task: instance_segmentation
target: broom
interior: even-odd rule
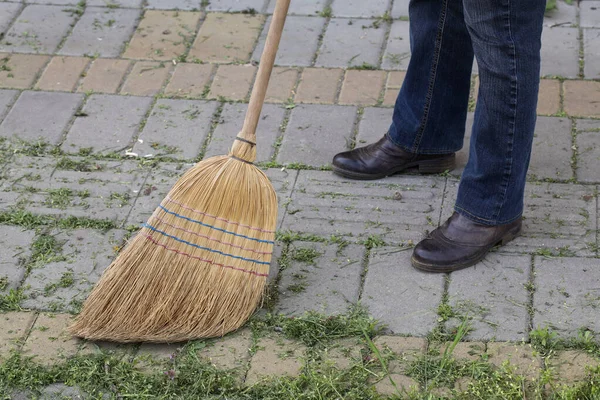
[[[85,302],[80,313],[69,330],[73,335],[87,339],[123,342],[173,342],[202,338],[222,336],[244,324],[258,306],[264,293],[273,249],[277,214],[277,198],[271,183],[263,171],[252,164],[256,157],[256,129],[289,6],[290,0],[278,0],[271,23],[243,127],[228,155],[209,158],[196,164],[181,177],[146,223],[103,274]]]

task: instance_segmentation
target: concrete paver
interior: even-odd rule
[[[49,91],[65,91],[70,92],[75,90],[84,71],[91,61],[86,57],[53,57],[36,84],[34,88]]]
[[[31,254],[31,245],[35,235],[35,231],[29,230],[24,230],[23,228],[11,226],[1,226],[0,233],[0,293],[5,293],[12,289],[17,289],[20,285],[25,275],[25,263],[28,261]]]

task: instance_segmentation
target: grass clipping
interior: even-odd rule
[[[271,183],[263,171],[245,160],[255,160],[255,147],[236,140],[229,156],[213,157],[198,163],[182,176],[140,231],[107,269],[84,304],[81,312],[70,330],[74,335],[88,339],[124,342],[172,342],[222,336],[240,327],[256,309],[264,293],[273,248],[277,215],[277,198]]]

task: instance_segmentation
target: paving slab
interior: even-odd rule
[[[399,393],[408,393],[414,391],[418,391],[420,387],[418,382],[414,379],[408,376],[400,374],[391,374],[382,378],[375,384],[375,389],[380,395],[387,396],[398,396]],[[390,380],[394,382],[393,385]]]
[[[184,38],[189,38],[191,41],[199,21],[203,14],[199,12],[188,12],[147,10],[144,14],[132,38],[123,55],[126,58],[142,59],[165,60],[171,60],[186,53],[186,44]]]
[[[14,102],[19,92],[15,90],[6,90],[0,89],[0,121],[4,118],[8,112],[11,106]]]
[[[34,192],[40,189],[39,186],[44,185],[51,179],[51,175],[55,168],[56,160],[52,157],[38,157],[19,155],[15,155],[3,171],[0,183],[0,188],[5,191],[25,192],[26,197],[28,192]],[[35,190],[26,190],[31,187]]]
[[[356,19],[332,18],[327,28],[316,62],[316,66],[321,67],[346,67],[367,65],[378,67],[383,44],[388,26],[384,23],[380,24],[379,28],[371,27],[376,20],[370,19]]]
[[[94,93],[115,93],[120,85],[131,63],[129,60],[115,59],[102,59],[100,58],[93,61],[90,67],[87,71],[80,86],[77,91],[79,92]]]
[[[568,80],[563,83],[564,109],[567,114],[571,116],[600,118],[600,102],[597,100],[600,95],[600,82],[587,80]]]
[[[372,316],[386,326],[391,333],[418,336],[424,336],[437,325],[437,308],[442,298],[444,283],[444,276],[440,274],[427,274],[414,269],[410,264],[411,251],[407,249],[401,249],[390,247],[383,247],[372,250],[361,299],[361,303],[366,306]]]
[[[318,47],[319,39],[326,21],[326,19],[321,17],[312,17],[298,16],[290,15],[286,20],[275,62],[276,65],[287,66],[310,66]],[[268,17],[263,30],[252,56],[253,61],[259,61],[263,51],[266,38],[272,17]]]
[[[358,133],[356,139],[355,147],[362,147],[380,140],[388,131],[392,121],[393,109],[388,108],[368,107],[364,109],[358,128]]]
[[[182,159],[192,159],[198,156],[209,132],[213,116],[219,103],[197,100],[179,100],[159,99],[155,105],[132,151],[142,157],[150,157],[165,156]]]
[[[301,80],[298,86],[294,100],[297,103],[310,103],[333,104],[337,98],[338,87],[344,76],[344,70],[340,69],[314,68],[304,68],[302,73]]]
[[[66,259],[62,261],[49,263],[32,270],[25,280],[24,285],[26,287],[25,294],[28,298],[22,302],[23,307],[38,310],[76,312],[87,297],[93,286],[98,280],[103,272],[117,255],[117,251],[123,243],[126,231],[120,230],[112,230],[105,233],[96,230],[86,229],[79,229],[71,231],[56,231],[51,233],[58,243],[62,243],[62,254]]]
[[[62,91],[71,92],[75,90],[82,76],[84,75],[84,71],[90,63],[90,59],[86,57],[53,57],[34,87],[37,89],[53,91]]]
[[[395,19],[398,18],[403,18],[407,19],[409,15],[409,0],[394,0],[391,12],[391,17]]]
[[[452,342],[447,342],[443,344],[440,348],[440,355],[443,355],[447,348],[449,353],[453,345],[454,347],[451,353],[451,358],[452,356],[455,360],[466,361],[482,361],[485,354],[486,346],[486,342],[463,341],[455,344]]]
[[[353,131],[357,108],[353,106],[306,105],[298,105],[292,110],[277,159],[281,164],[292,163],[300,163],[316,167],[328,165],[337,152],[345,150],[350,142]]]
[[[75,20],[75,15],[64,11],[64,7],[47,5],[27,5],[13,25],[0,42],[0,51],[35,53],[53,53],[63,38],[67,33]]]
[[[212,136],[205,153],[204,158],[220,155],[227,155],[229,152],[236,136],[240,133],[244,120],[247,109],[247,104],[239,103],[226,103],[223,108]],[[266,103],[263,107],[257,131],[257,157],[256,162],[266,162],[270,161],[276,150],[275,145],[277,139],[281,133],[279,128],[283,122],[285,110],[283,107]]]
[[[33,312],[8,312],[0,315],[0,360],[2,360],[9,357],[11,350],[16,350],[20,348],[24,339],[25,339],[37,316],[37,314]]]
[[[267,377],[281,377],[285,376],[294,377],[300,374],[302,366],[302,359],[306,350],[302,344],[281,338],[269,338],[261,338],[258,344],[258,349],[252,358],[249,371],[246,377],[245,384],[249,386],[257,383]]]
[[[178,63],[169,82],[165,89],[164,94],[167,96],[173,96],[189,98],[202,98],[206,93],[209,81],[213,72],[216,68],[216,65],[210,64]]]
[[[583,39],[584,59],[585,63],[584,68],[584,75],[586,79],[600,79],[600,29],[587,29],[583,29]]]
[[[564,0],[560,0],[556,2],[556,8],[552,10],[545,12],[544,19],[544,27],[568,26],[577,26],[577,5],[573,3],[568,5]]]
[[[141,8],[143,0],[86,0],[88,6],[99,6],[108,7],[115,8],[113,7],[122,8]]]
[[[20,89],[26,89],[30,88],[37,77],[40,71],[49,60],[49,56],[29,54],[7,53],[0,53],[0,87]]]
[[[250,349],[252,345],[252,334],[251,330],[246,328],[212,341],[209,341],[205,347],[197,351],[198,356],[207,360],[218,369],[232,371],[230,370],[238,370],[240,379],[245,375],[250,357]]]
[[[596,132],[600,132],[600,120],[594,119],[575,119],[576,123],[577,131],[582,132],[592,131]]]
[[[389,9],[391,1],[389,0],[373,0],[369,1],[353,0],[333,0],[331,4],[333,15],[337,17],[354,17],[358,18],[371,17],[381,17]]]
[[[289,7],[288,14],[291,15],[307,15],[311,16],[317,15],[323,11],[325,7],[328,2],[327,0],[305,0],[301,1],[291,2]],[[269,4],[266,11],[267,13],[272,14],[274,10],[277,0],[270,0]]]
[[[129,95],[146,96],[154,96],[159,92],[170,75],[173,65],[169,63],[161,61],[137,61],[134,65],[129,74],[125,80],[119,94]]]
[[[207,11],[224,11],[229,12],[246,11],[252,14],[252,11],[262,13],[268,0],[210,0],[206,8]]]
[[[274,67],[270,79],[265,99],[265,102],[270,103],[285,103],[291,100],[294,94],[293,90],[297,84],[299,70],[297,68],[285,67]]]
[[[278,196],[278,214],[277,225],[278,229],[281,229],[282,223],[285,217],[287,208],[291,201],[292,192],[295,187],[299,171],[282,169],[271,168],[264,171],[271,182]]]
[[[257,68],[251,64],[241,65],[228,64],[219,66],[213,80],[210,90],[206,97],[210,99],[219,99],[223,98],[236,101],[244,101],[248,97],[256,75]]]
[[[407,70],[411,55],[409,29],[409,21],[396,20],[392,22],[391,28],[383,58],[382,69]]]
[[[35,231],[31,230],[26,230],[20,227],[0,225],[0,293],[6,294],[12,289],[17,289],[21,284],[25,275],[25,264],[28,260],[31,254],[31,245],[35,236]]]
[[[587,28],[600,28],[600,1],[593,1],[587,0],[579,3],[580,11],[580,22],[582,27]]]
[[[58,363],[76,354],[81,344],[80,340],[72,337],[68,332],[67,328],[72,322],[72,316],[67,314],[40,314],[37,318],[33,327],[23,347],[23,354],[27,356],[32,356],[35,362],[46,366]]]
[[[526,186],[524,198],[524,218],[522,235],[498,250],[500,252],[563,255],[591,256],[595,254],[589,243],[595,243],[595,235],[597,212],[595,208],[594,186],[554,183],[530,183]],[[449,180],[446,187],[446,191],[442,216],[442,222],[451,216],[458,186],[458,181]]]
[[[11,23],[14,19],[19,13],[23,6],[19,3],[8,3],[2,2],[4,3],[0,3],[0,35],[5,34]]]
[[[529,380],[538,380],[542,371],[542,362],[540,357],[530,344],[523,344],[495,342],[489,342],[486,351],[488,357],[487,360],[489,363],[498,367],[502,366],[507,360],[516,373],[523,376]]]
[[[381,95],[386,78],[387,73],[384,71],[358,70],[347,70],[338,101],[339,104],[366,106],[372,106],[377,104]]]
[[[154,9],[177,10],[184,10],[199,11],[202,7],[202,0],[147,0],[146,9]]]
[[[402,374],[406,373],[408,365],[413,362],[426,353],[428,346],[426,338],[413,337],[393,336],[384,335],[376,337],[373,342],[377,349],[383,354],[390,352],[392,353],[392,358],[388,363],[388,369],[390,373]],[[370,356],[376,357],[375,353]]]
[[[600,265],[600,258],[582,258],[562,257],[554,258],[536,257],[534,262],[535,282],[535,290],[533,302],[534,313],[533,318],[533,329],[549,327],[562,338],[577,338],[580,327],[595,331],[600,330],[600,322],[597,317],[597,310],[600,305],[600,290],[598,286],[597,272]]]
[[[559,76],[567,78],[577,78],[579,71],[579,28],[561,27],[546,27],[542,33],[541,66],[541,76]]]
[[[553,376],[562,384],[566,384],[571,385],[583,381],[590,376],[589,369],[598,367],[600,364],[600,360],[585,352],[580,350],[566,350],[559,352],[553,357],[546,361],[548,366],[553,369]]]
[[[63,151],[70,153],[76,153],[83,149],[92,148],[93,153],[102,154],[122,151],[128,148],[137,133],[140,125],[152,102],[152,97],[142,97],[106,95],[92,95],[88,99],[82,111],[86,115],[78,117],[73,124],[62,147]]]
[[[63,134],[75,112],[83,100],[83,95],[79,94],[33,91],[27,91],[22,93],[5,119],[0,126],[0,136],[11,139],[16,138],[29,142],[40,141],[55,145],[59,144],[63,137]]]
[[[362,265],[365,250],[363,246],[351,245],[341,249],[335,244],[331,244],[294,242],[288,250],[291,261],[285,270],[280,273],[279,288],[279,300],[276,307],[277,312],[289,315],[301,315],[307,311],[314,311],[327,315],[345,314],[349,307],[357,303],[361,281]],[[307,254],[311,256],[304,259]]]
[[[443,178],[412,176],[395,176],[382,181],[362,182],[341,178],[328,171],[300,171],[283,225],[285,229],[328,237],[332,235],[342,235],[349,241],[365,240],[370,236],[379,237],[389,244],[396,244],[419,241],[426,230],[432,230],[438,223],[444,183]]]
[[[529,282],[531,260],[531,256],[505,255],[490,253],[485,259],[472,268],[451,273],[448,291],[449,303],[453,310],[460,315],[461,320],[453,319],[448,324],[456,326],[462,322],[462,318],[466,318],[471,329],[468,333],[466,339],[471,340],[523,341],[528,339],[529,319],[528,307],[529,295],[525,285]]]
[[[600,154],[598,154],[598,150],[600,147],[600,131],[595,131],[591,132],[582,132],[577,135],[576,140],[578,151],[577,176],[579,182],[596,183],[600,182],[600,176],[598,172],[600,169]]]
[[[236,62],[246,62],[249,60],[265,20],[264,15],[231,14],[223,13],[209,13],[203,22],[188,55],[189,59],[198,59],[204,62],[219,62],[223,63]]]
[[[135,28],[137,21],[142,13],[138,10],[130,9],[116,9],[100,7],[90,7],[88,6],[74,28],[71,34],[58,53],[62,55],[81,56],[85,55],[98,57],[118,57],[121,53],[123,47],[131,36]]]
[[[573,178],[573,171],[571,165],[571,161],[573,152],[572,148],[572,124],[570,119],[566,118],[550,117],[538,116],[535,130],[529,171],[528,172],[529,178],[547,179],[545,178],[567,180]]]

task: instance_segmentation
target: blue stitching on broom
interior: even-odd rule
[[[274,241],[263,240],[243,235],[228,231],[224,229],[218,228],[208,224],[203,223],[203,222],[186,217],[169,210],[163,206],[159,205],[160,208],[166,212],[180,218],[187,220],[191,222],[197,223],[203,226],[236,236],[255,241],[263,243],[274,244]]]
[[[193,247],[199,248],[199,249],[208,251],[229,257],[242,260],[266,265],[270,265],[270,262],[266,262],[237,256],[208,248],[197,245],[176,237],[168,234],[165,232],[159,230],[148,224],[144,224],[143,226],[149,229],[162,235],[170,238]]]

